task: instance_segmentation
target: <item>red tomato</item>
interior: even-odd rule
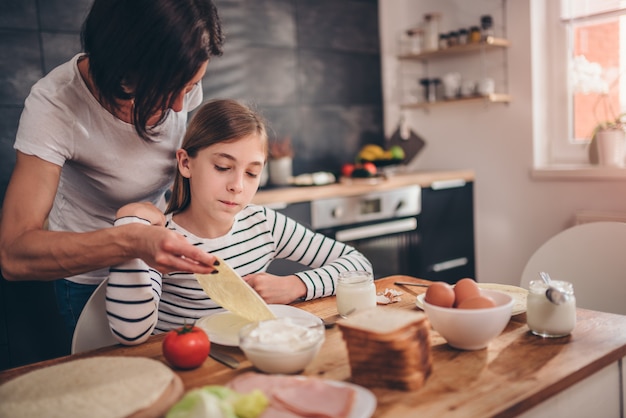
[[[206,333],[200,328],[190,325],[185,326],[168,332],[162,344],[163,355],[172,366],[182,369],[191,369],[199,367],[205,360],[208,356],[210,351],[210,342]]]
[[[367,162],[363,163],[363,168],[367,170],[370,174],[375,175],[377,174],[377,168],[375,164],[371,162]]]
[[[355,168],[355,165],[350,163],[344,163],[341,169],[341,173],[343,177],[351,177],[352,174]]]

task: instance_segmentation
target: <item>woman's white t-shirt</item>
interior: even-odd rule
[[[88,89],[78,70],[79,53],[72,59],[56,68],[35,84],[25,102],[16,137],[14,148],[22,153],[35,156],[62,167],[59,185],[49,217],[49,230],[58,231],[86,232],[112,226],[118,209],[127,203],[145,201],[152,202],[163,210],[165,205],[164,195],[172,183],[176,167],[175,152],[181,145],[187,122],[187,112],[198,106],[202,100],[202,90],[199,84],[186,97],[182,112],[169,111],[165,121],[158,128],[159,136],[152,137],[153,141],[145,141],[138,136],[133,125],[120,120],[103,108]],[[73,282],[97,284],[108,275],[108,268],[68,278]]]

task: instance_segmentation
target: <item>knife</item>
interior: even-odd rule
[[[414,286],[424,287],[428,287],[431,285],[429,284],[418,283],[406,282],[394,282],[395,285]]]
[[[229,355],[225,353],[219,352],[214,351],[216,350],[210,350],[209,357],[231,368],[236,369],[238,368],[240,364],[238,360]]]

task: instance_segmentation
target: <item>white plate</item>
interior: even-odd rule
[[[196,322],[196,326],[202,328],[208,335],[211,343],[228,346],[239,346],[239,330],[250,322],[245,319],[228,311],[225,311],[201,318]],[[290,305],[270,304],[268,308],[278,317],[297,317],[312,318],[321,322],[322,320],[308,312]]]
[[[515,286],[493,283],[478,283],[478,288],[500,291],[508,294],[513,298],[514,302],[512,310],[512,315],[517,315],[526,312],[528,290]],[[416,306],[423,310],[424,308],[424,301],[425,293],[424,293],[417,296],[416,301]]]

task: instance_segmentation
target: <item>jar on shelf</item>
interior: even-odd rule
[[[411,29],[407,31],[409,38],[409,52],[412,54],[420,54],[423,50],[424,35],[424,31],[420,29]]]
[[[467,29],[463,28],[458,31],[458,41],[459,45],[464,45],[468,43],[469,39],[469,32]]]
[[[434,98],[435,99],[430,101],[440,101],[444,99],[444,93],[442,81],[440,78],[435,78],[431,80],[431,89],[433,92]]]
[[[469,35],[469,42],[472,43],[477,43],[481,41],[481,36],[482,36],[480,28],[477,26],[473,26],[470,28]]]
[[[404,30],[399,33],[397,40],[397,50],[399,55],[404,55],[410,53],[410,48],[411,38],[409,34],[409,30]]]
[[[451,47],[459,45],[459,35],[457,31],[452,31],[448,33],[448,46]]]
[[[423,102],[428,102],[435,101],[435,97],[434,92],[431,88],[431,80],[428,78],[421,78],[420,80],[419,78],[419,83],[422,87],[423,98],[422,99]]]
[[[439,35],[438,49],[445,49],[448,47],[449,43],[448,35],[443,33]]]
[[[408,30],[401,31],[399,36],[398,43],[398,50],[400,55],[418,54],[422,52],[423,48],[423,31],[420,29],[406,29]]]
[[[481,26],[482,31],[481,33],[483,41],[489,37],[493,37],[494,35],[493,20],[491,15],[484,15],[482,16],[481,17]]]
[[[437,50],[439,45],[439,37],[440,29],[441,13],[429,13],[424,15],[424,50]]]

